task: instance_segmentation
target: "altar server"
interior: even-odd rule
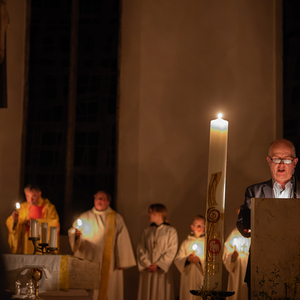
[[[30,220],[37,220],[40,227],[42,223],[48,223],[48,238],[50,235],[50,227],[57,227],[57,245],[59,248],[59,231],[60,227],[59,218],[55,206],[47,199],[42,197],[42,193],[39,187],[35,185],[28,184],[24,189],[26,200],[27,201],[20,204],[20,208],[16,209],[6,220],[6,225],[8,229],[8,241],[12,254],[33,254],[34,248],[32,241],[28,240],[30,233]]]
[[[167,208],[162,204],[151,204],[148,210],[148,215],[151,223],[150,226],[145,229],[137,248],[137,254],[138,268],[140,272],[139,281],[138,300],[174,300],[173,282],[170,270],[169,269],[172,264],[178,248],[178,239],[176,229],[167,222]]]
[[[227,291],[233,291],[236,293],[228,299],[232,300],[247,299],[248,297],[248,290],[247,283],[244,281],[246,272],[249,254],[249,250],[251,241],[251,238],[246,238],[241,235],[237,228],[234,228],[226,240],[223,255],[223,262],[226,268],[229,273]],[[239,215],[240,210],[242,206],[237,209],[237,215]]]
[[[195,216],[191,225],[191,234],[183,241],[175,258],[174,263],[178,269],[181,274],[180,285],[180,293],[179,300],[194,300],[195,296],[190,293],[190,290],[200,290],[203,284],[204,274],[204,256],[205,234],[205,218],[201,215]]]
[[[110,206],[111,197],[106,191],[98,191],[94,196],[94,207],[90,210],[83,213],[78,218],[68,232],[70,245],[73,252],[74,256],[100,263],[100,279],[99,290],[94,290],[90,291],[90,298],[94,300],[120,300],[124,299],[123,294],[124,290],[123,283],[123,269],[131,267],[136,265],[134,254],[127,228],[121,215],[112,210]]]

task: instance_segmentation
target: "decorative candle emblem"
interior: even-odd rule
[[[210,134],[209,154],[208,177],[208,187],[206,209],[206,218],[207,222],[206,229],[205,258],[206,262],[205,267],[205,277],[204,282],[206,290],[222,290],[222,255],[221,255],[224,242],[224,218],[225,196],[226,171],[227,157],[228,122],[222,119],[222,114],[218,114],[218,119],[211,121]]]

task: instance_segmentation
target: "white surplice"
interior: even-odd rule
[[[70,245],[75,257],[86,259],[97,262],[100,262],[100,269],[102,266],[102,260],[105,241],[107,214],[113,210],[109,207],[104,211],[98,211],[94,208],[81,214],[79,218],[82,222],[82,233],[80,237],[75,240],[75,234],[74,229],[77,225],[76,220],[74,223],[72,228],[68,231]],[[124,288],[123,285],[123,271],[117,268],[128,268],[136,265],[136,263],[128,231],[121,214],[116,213],[115,218],[115,223],[114,240],[112,250],[112,258],[110,268],[110,274],[108,288],[108,295],[107,300],[122,300]],[[92,299],[98,300],[98,290],[94,290],[91,294]]]
[[[248,290],[247,285],[244,281],[248,260],[250,243],[252,239],[243,237],[238,230],[239,229],[234,229],[226,240],[223,255],[223,262],[225,266],[229,273],[227,290],[236,292],[234,295],[227,298],[229,300],[248,300]],[[232,254],[235,248],[239,253],[239,255],[236,261],[232,261]]]
[[[194,300],[197,298],[189,292],[192,290],[200,290],[203,284],[204,274],[204,253],[205,237],[199,237],[199,238],[189,235],[186,240],[183,241],[175,258],[174,263],[178,269],[181,274],[180,283],[180,293],[179,300]],[[193,253],[199,257],[201,263],[187,263],[188,256]]]
[[[178,248],[178,240],[176,228],[162,223],[160,226],[150,226],[145,229],[142,235],[142,238],[137,247],[137,256],[138,268],[140,272],[139,281],[138,300],[173,300],[174,298],[173,282],[171,273],[169,269],[172,264]],[[158,272],[148,272],[146,268],[152,264],[156,264],[158,267]]]

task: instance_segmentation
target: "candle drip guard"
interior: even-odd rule
[[[28,239],[32,241],[34,248],[34,254],[40,253],[44,255],[45,254],[55,254],[55,251],[59,249],[56,247],[51,247],[47,246],[50,244],[46,243],[39,243],[37,246],[37,242],[41,239],[38,237],[29,237]]]

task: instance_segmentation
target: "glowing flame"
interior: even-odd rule
[[[217,116],[218,119],[222,119],[223,118],[223,114],[222,113],[218,113]]]
[[[81,229],[83,224],[82,220],[80,219],[78,219],[77,222],[77,226],[76,227],[77,229]]]
[[[196,241],[196,242],[192,244],[190,249],[192,250],[195,255],[199,256],[199,257],[204,259],[204,242],[202,241]]]
[[[77,223],[76,228],[77,229],[81,231],[83,236],[87,237],[85,238],[89,238],[93,237],[94,233],[94,228],[93,228],[91,223],[85,218],[81,219],[77,219]]]
[[[238,236],[240,237],[236,237],[231,240],[231,243],[234,249],[240,253],[245,253],[245,254],[249,252],[250,243],[250,239],[245,238],[242,236]]]
[[[20,203],[18,201],[16,204],[16,208],[17,210],[20,209]]]

